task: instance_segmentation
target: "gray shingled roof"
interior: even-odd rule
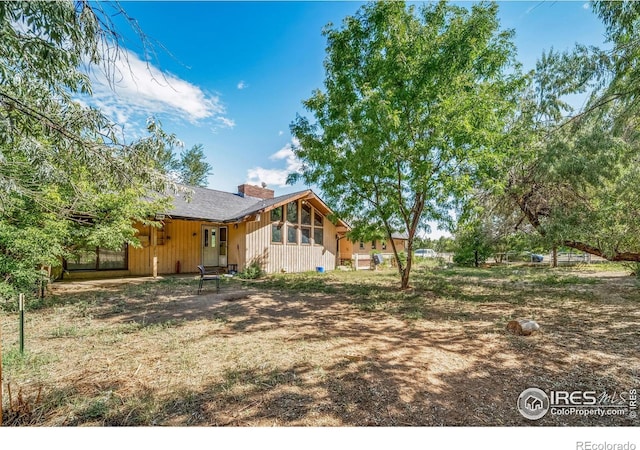
[[[231,222],[236,221],[270,206],[285,201],[289,198],[295,197],[306,191],[283,195],[272,199],[261,199],[238,194],[198,187],[187,187],[194,192],[188,202],[183,194],[174,196],[173,209],[165,212],[167,216],[218,222]]]

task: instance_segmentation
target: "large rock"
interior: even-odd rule
[[[510,320],[507,325],[507,330],[516,335],[528,336],[535,332],[539,331],[540,327],[537,322],[527,319]]]

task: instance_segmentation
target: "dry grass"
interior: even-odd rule
[[[198,297],[195,278],[179,277],[144,283],[58,284],[45,305],[27,313],[25,356],[17,353],[17,314],[2,313],[5,420],[14,425],[170,425],[275,426],[596,425],[624,426],[638,424],[625,418],[550,416],[533,423],[521,417],[514,406],[522,389],[620,391],[640,386],[640,289],[636,281],[622,273],[574,269],[521,268],[455,269],[417,268],[410,291],[400,292],[395,272],[341,272],[279,276],[256,282],[228,281],[219,295],[209,288]],[[507,321],[520,317],[533,318],[541,324],[541,333],[527,338],[505,333]],[[26,414],[10,414],[6,391],[7,384],[21,394]]]

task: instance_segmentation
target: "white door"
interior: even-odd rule
[[[202,226],[202,264],[205,266],[219,266],[219,252],[217,234],[217,227],[209,226]]]

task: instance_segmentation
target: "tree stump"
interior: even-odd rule
[[[540,327],[535,321],[526,319],[519,319],[517,320],[512,320],[508,322],[506,329],[512,333],[516,335],[523,336],[528,336],[535,332],[539,331]]]

